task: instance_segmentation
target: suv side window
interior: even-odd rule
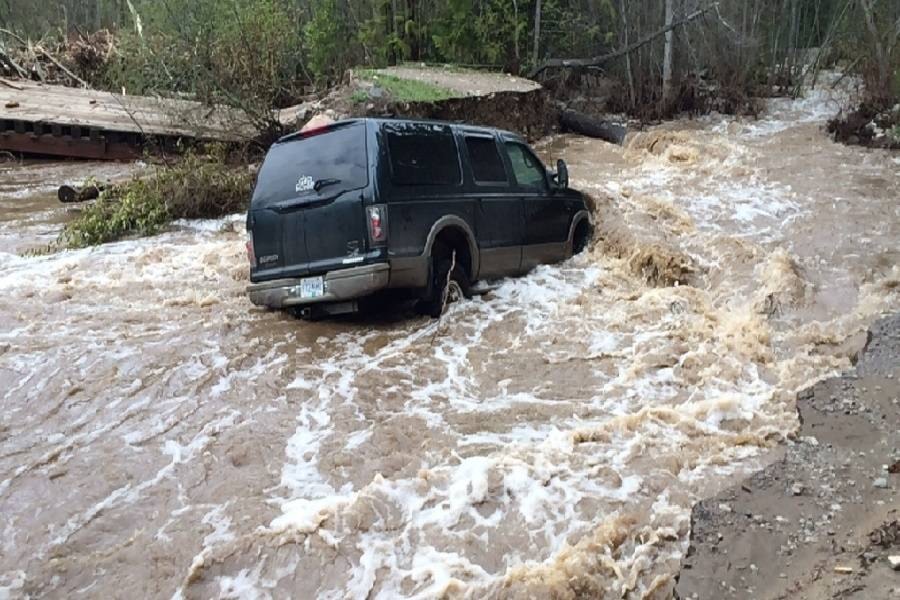
[[[453,186],[461,184],[461,172],[455,139],[450,126],[441,124],[417,123],[391,123],[383,125],[383,131],[386,136],[390,157],[392,180],[397,185],[421,186],[441,185]]]
[[[465,142],[474,180],[478,183],[509,183],[505,168],[494,139],[489,137],[473,136],[465,136]]]
[[[542,191],[547,189],[546,177],[545,169],[539,161],[530,150],[520,143],[512,142],[506,142],[505,147],[509,157],[511,165],[517,181],[520,186],[537,189]]]

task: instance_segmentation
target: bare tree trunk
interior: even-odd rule
[[[630,53],[625,54],[625,62],[629,92],[629,107],[633,109],[635,105],[635,88]],[[620,10],[623,29],[623,42],[626,48],[629,43],[629,26],[627,16],[627,10],[625,0],[620,0]]]
[[[397,0],[391,0],[390,7],[390,17],[388,25],[389,36],[391,36],[391,40],[389,46],[389,64],[394,65],[398,63],[395,44],[396,40],[399,36],[397,32],[397,21],[398,15]]]
[[[881,38],[875,22],[875,18],[871,0],[859,0],[864,11],[867,28],[872,36],[877,64],[879,94],[887,93],[889,74],[889,67],[887,58]]]
[[[674,8],[673,4],[674,0],[666,0],[665,7],[665,27],[668,29],[665,35],[665,41],[663,65],[663,83],[662,96],[663,104],[668,104],[671,98],[672,63],[673,57],[674,33],[674,29],[672,25],[674,18]]]
[[[533,52],[532,61],[534,66],[538,66],[539,54],[539,49],[541,25],[541,0],[536,0],[535,5],[534,30]]]
[[[519,40],[518,15],[518,4],[517,0],[513,0],[514,14],[514,54],[517,65],[516,64],[517,69],[519,68],[520,52]]]

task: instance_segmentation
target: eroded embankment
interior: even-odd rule
[[[900,314],[877,321],[870,330],[869,340],[854,370],[845,376],[824,380],[798,394],[797,406],[801,423],[797,438],[778,451],[784,456],[762,471],[694,507],[691,520],[691,541],[675,593],[679,598],[709,600],[729,598],[820,600],[831,598],[862,598],[873,600],[889,600],[900,595],[900,577],[890,566],[888,556],[900,554],[900,345]]]
[[[460,122],[499,128],[519,133],[530,140],[535,140],[559,129],[559,109],[543,89],[524,92],[516,91],[501,91],[479,96],[452,98],[436,102],[389,103],[372,108],[359,106],[354,109],[361,114],[384,116],[401,116],[409,118],[421,118]]]

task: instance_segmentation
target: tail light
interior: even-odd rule
[[[367,207],[368,224],[370,240],[374,243],[384,243],[387,239],[388,232],[387,227],[387,213],[385,205],[375,205]]]
[[[247,256],[250,264],[252,268],[257,268],[257,262],[255,253],[252,232],[252,230],[249,234],[248,242],[247,240],[246,244]]]

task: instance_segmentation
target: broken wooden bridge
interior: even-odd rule
[[[164,148],[173,147],[179,140],[236,143],[251,140],[256,132],[248,116],[240,111],[223,107],[212,107],[193,101],[132,96],[18,80],[11,81],[0,79],[0,151],[96,159],[130,159],[140,157],[146,144],[151,143]]]

